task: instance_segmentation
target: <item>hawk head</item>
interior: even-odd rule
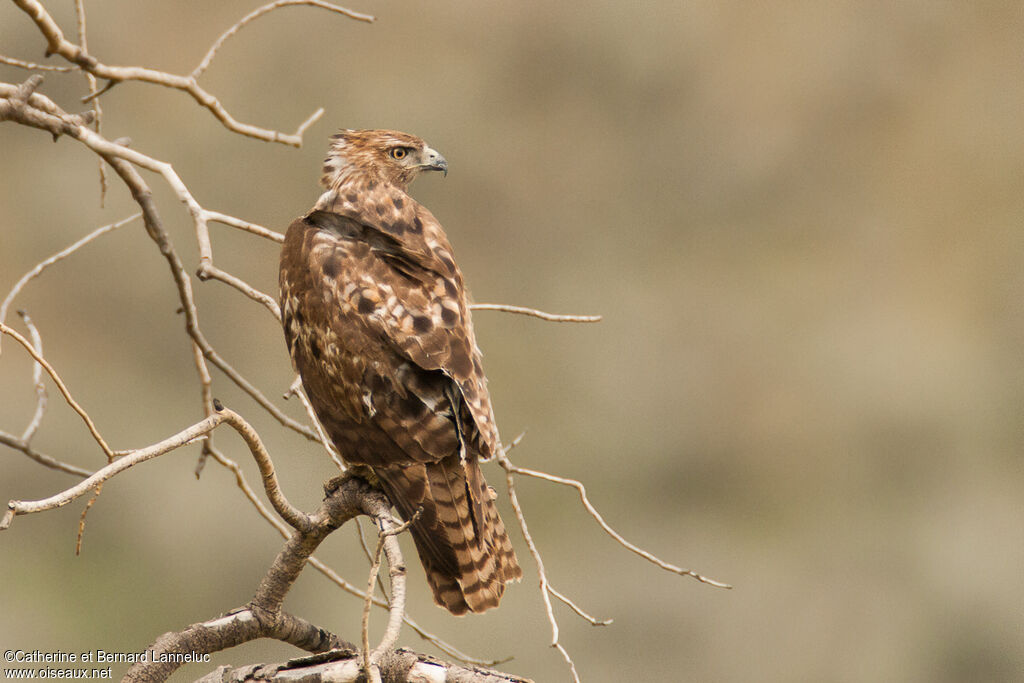
[[[341,185],[353,180],[382,182],[396,186],[404,190],[422,171],[437,170],[447,174],[447,162],[441,154],[428,146],[421,138],[401,132],[385,130],[343,130],[331,137],[331,146],[324,163],[321,185],[329,190],[336,189]]]

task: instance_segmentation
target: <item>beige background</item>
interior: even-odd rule
[[[572,490],[523,481],[522,496],[554,585],[615,625],[597,630],[558,607],[563,639],[585,681],[1018,681],[1024,679],[1023,305],[1024,23],[1019,3],[852,2],[848,3],[405,2],[359,4],[380,19],[370,26],[308,8],[286,9],[258,21],[227,44],[202,81],[240,120],[291,131],[319,105],[328,111],[300,151],[232,135],[184,95],[141,84],[122,84],[103,97],[106,135],[132,137],[135,148],[171,163],[205,206],[279,229],[313,203],[326,137],[338,127],[392,127],[419,134],[447,156],[452,172],[419,180],[412,192],[445,224],[476,299],[606,316],[598,326],[562,326],[496,313],[478,313],[475,322],[504,439],[529,431],[514,456],[521,464],[585,480],[594,502],[624,535],[670,560],[735,584],[729,593],[661,572],[615,545],[581,512]],[[193,448],[134,469],[108,486],[90,514],[82,557],[72,555],[80,504],[19,520],[0,539],[0,648],[138,651],[160,634],[244,603],[281,543],[215,465],[196,482]],[[200,418],[194,371],[166,265],[137,224],[96,242],[31,285],[18,301],[40,324],[48,355],[115,448],[141,447]],[[5,291],[33,264],[93,229],[134,210],[117,182],[100,210],[95,159],[81,145],[7,123],[0,125],[0,290]],[[89,1],[89,48],[106,62],[189,72],[218,34],[257,3]],[[525,544],[514,534],[528,576],[496,613],[458,620],[432,606],[418,569],[411,577],[413,617],[473,654],[516,658],[502,667],[546,682],[570,679],[550,641]],[[217,349],[276,400],[292,378],[281,333],[261,308],[218,283],[196,283],[202,326]],[[219,374],[214,393],[257,423],[281,469],[287,494],[312,507],[332,467],[311,444],[278,428]],[[286,602],[289,609],[355,639],[360,605],[310,570]],[[276,245],[214,226],[216,262],[266,291],[276,291]],[[83,427],[53,393],[37,446],[90,468],[102,460]],[[19,433],[31,413],[32,390],[25,356],[8,341],[0,358],[0,429]],[[0,499],[44,497],[74,482],[0,448]],[[0,53],[40,61],[44,43],[24,14],[5,2],[0,5]],[[159,178],[148,176],[171,235],[192,270],[197,257],[187,215]],[[322,555],[361,585],[366,571],[351,530],[330,539]],[[85,87],[81,76],[50,75],[40,90],[73,111]],[[292,656],[289,646],[259,642],[216,659],[237,664]],[[218,443],[257,479],[239,439],[225,432]],[[74,36],[71,2],[50,2],[58,22]],[[19,82],[25,72],[0,66],[0,80]],[[430,649],[408,630],[402,644]]]

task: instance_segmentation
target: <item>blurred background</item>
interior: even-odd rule
[[[388,0],[351,6],[379,17],[371,26],[311,8],[285,8],[255,22],[226,44],[201,82],[241,121],[290,132],[318,107],[327,109],[298,150],[234,135],[184,94],[138,83],[123,83],[102,97],[105,135],[172,164],[202,205],[280,230],[314,203],[327,137],[339,127],[388,127],[419,134],[448,158],[452,172],[419,180],[411,190],[445,225],[475,300],[605,316],[598,325],[561,325],[489,311],[474,316],[503,439],[528,434],[511,455],[521,465],[584,480],[594,503],[624,536],[664,558],[736,586],[727,592],[661,571],[618,546],[585,515],[573,490],[527,479],[518,488],[553,585],[612,626],[595,629],[556,603],[562,638],[584,681],[1024,681],[1024,231],[1024,22],[1019,3],[860,2],[434,3]],[[197,482],[194,446],[138,467],[109,483],[89,515],[81,557],[72,555],[83,499],[59,511],[19,518],[0,538],[0,649],[139,651],[161,634],[246,603],[282,543],[214,462]],[[201,418],[198,385],[167,265],[137,222],[108,235],[34,281],[15,302],[39,324],[48,357],[115,449],[149,445]],[[73,141],[7,123],[0,125],[0,293],[42,259],[96,228],[136,210],[116,178],[101,209],[96,157]],[[89,50],[104,62],[189,73],[219,34],[260,3],[113,1],[87,3]],[[512,531],[526,574],[497,612],[459,620],[433,607],[418,564],[411,575],[411,616],[472,655],[515,658],[499,667],[543,682],[572,680],[551,641],[526,543]],[[280,330],[265,310],[219,282],[195,283],[202,327],[215,348],[294,417],[301,407],[279,399],[293,378]],[[316,446],[281,428],[219,373],[213,393],[256,424],[278,464],[287,495],[312,510],[334,468]],[[309,569],[289,596],[285,608],[355,641],[361,604]],[[277,244],[213,225],[215,263],[276,296]],[[48,454],[93,469],[104,461],[87,432],[51,386],[50,410],[34,445]],[[34,396],[26,354],[7,339],[0,362],[0,429],[19,434],[32,414]],[[0,447],[0,500],[44,498],[76,482]],[[0,54],[42,62],[45,43],[23,11],[1,3]],[[160,178],[147,173],[163,219],[191,273],[198,258],[187,213]],[[360,587],[367,569],[353,531],[331,536],[319,554]],[[49,74],[39,91],[75,112],[87,88],[81,74]],[[216,656],[214,664],[282,660],[298,653],[279,643],[259,642]],[[215,440],[258,483],[258,474],[240,439],[225,430]],[[76,34],[72,2],[46,3],[70,38]],[[21,83],[27,72],[0,65],[0,81]],[[407,628],[402,645],[433,651]],[[177,674],[185,681],[211,669],[197,665]],[[500,469],[485,474],[503,491]]]

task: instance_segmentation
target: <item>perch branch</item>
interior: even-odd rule
[[[383,494],[358,478],[346,477],[331,483],[333,487],[318,510],[307,517],[309,524],[291,534],[261,582],[253,598],[247,605],[220,618],[189,627],[180,632],[164,634],[150,649],[157,654],[189,651],[208,653],[264,637],[278,638],[312,652],[342,648],[355,649],[333,635],[282,611],[283,601],[315,550],[329,534],[359,514],[370,514],[382,530],[381,543],[391,567],[392,593],[396,596],[387,633],[379,648],[370,653],[369,661],[375,665],[384,651],[390,651],[397,636],[397,627],[391,635],[394,621],[400,624],[404,608],[405,580],[404,563],[394,535],[404,529],[391,521],[390,503]],[[177,669],[180,663],[159,661],[160,657],[154,657],[156,661],[136,663],[126,674],[125,681],[163,680]]]

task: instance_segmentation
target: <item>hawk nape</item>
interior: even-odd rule
[[[389,130],[345,130],[334,136],[320,183],[327,189],[310,212],[289,225],[281,256],[280,288],[283,325],[288,348],[319,420],[347,463],[370,467],[402,517],[408,520],[422,507],[411,531],[436,602],[453,613],[481,612],[498,605],[506,583],[523,575],[478,462],[500,452],[500,442],[473,331],[467,293],[449,241],[435,217],[407,194],[408,185],[423,170],[447,171],[447,160],[417,137]]]

